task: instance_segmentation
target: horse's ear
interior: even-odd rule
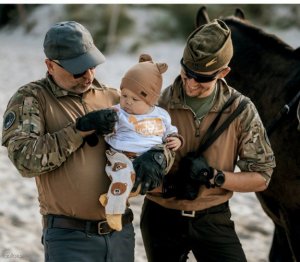
[[[195,27],[197,28],[205,24],[209,23],[210,20],[205,6],[202,6],[202,7],[198,9],[196,16]]]
[[[245,16],[243,10],[239,8],[236,8],[234,16],[243,20],[245,19]]]

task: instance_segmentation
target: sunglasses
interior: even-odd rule
[[[206,75],[197,73],[189,69],[183,62],[183,57],[180,62],[183,68],[188,79],[194,79],[196,82],[201,83],[207,83],[212,81],[216,79],[216,76],[224,69],[219,70],[216,72],[210,75]]]
[[[75,79],[76,79],[80,78],[84,76],[88,70],[85,71],[81,73],[76,74],[72,74]],[[50,60],[59,66],[60,67],[69,72],[69,71],[64,68],[61,64],[53,60]],[[91,68],[89,69],[94,69],[95,67]]]

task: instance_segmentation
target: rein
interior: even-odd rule
[[[290,111],[290,110],[296,103],[300,97],[300,91],[298,91],[298,92],[294,98],[287,104],[284,105],[282,109],[278,112],[276,116],[273,120],[268,126],[266,129],[267,131],[268,136],[270,136],[272,134],[280,120],[282,119],[284,115],[287,115]]]

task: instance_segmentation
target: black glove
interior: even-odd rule
[[[87,131],[96,130],[96,133],[100,135],[112,133],[116,122],[117,120],[118,122],[118,116],[115,110],[111,109],[101,109],[103,110],[99,110],[90,112],[83,116],[78,118],[76,122],[76,129],[80,130],[81,131]]]
[[[190,159],[190,167],[188,171],[190,175],[191,179],[198,181],[199,181],[200,184],[206,185],[207,188],[210,188],[211,186],[210,180],[213,178],[214,174],[214,169],[208,165],[205,159],[201,156],[197,157],[189,157]]]
[[[190,153],[181,159],[179,164],[179,168],[176,174],[175,187],[175,194],[177,198],[182,199],[187,199],[192,200],[196,198],[198,194],[200,185],[205,185],[207,188],[214,187],[210,182],[214,175],[214,169],[208,165],[205,159],[201,156],[197,156],[196,157],[194,153]]]
[[[140,194],[144,195],[148,191],[150,191],[157,187],[161,184],[167,164],[166,158],[162,150],[155,149],[151,149],[144,153],[133,161],[133,165],[136,173],[136,177],[134,185],[131,192],[135,192],[141,183],[141,189]]]
[[[101,110],[93,111],[83,116],[78,118],[76,122],[76,129],[80,130],[81,131],[87,131],[96,130],[96,132],[90,135],[85,137],[84,140],[85,141],[92,147],[97,145],[99,140],[97,135],[106,134],[112,133],[116,122],[117,120],[118,122],[118,116],[115,110],[111,109],[103,109]]]

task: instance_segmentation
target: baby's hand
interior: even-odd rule
[[[175,151],[179,149],[181,145],[181,141],[178,137],[172,136],[170,136],[166,138],[166,144],[167,148],[172,149],[170,150]]]

